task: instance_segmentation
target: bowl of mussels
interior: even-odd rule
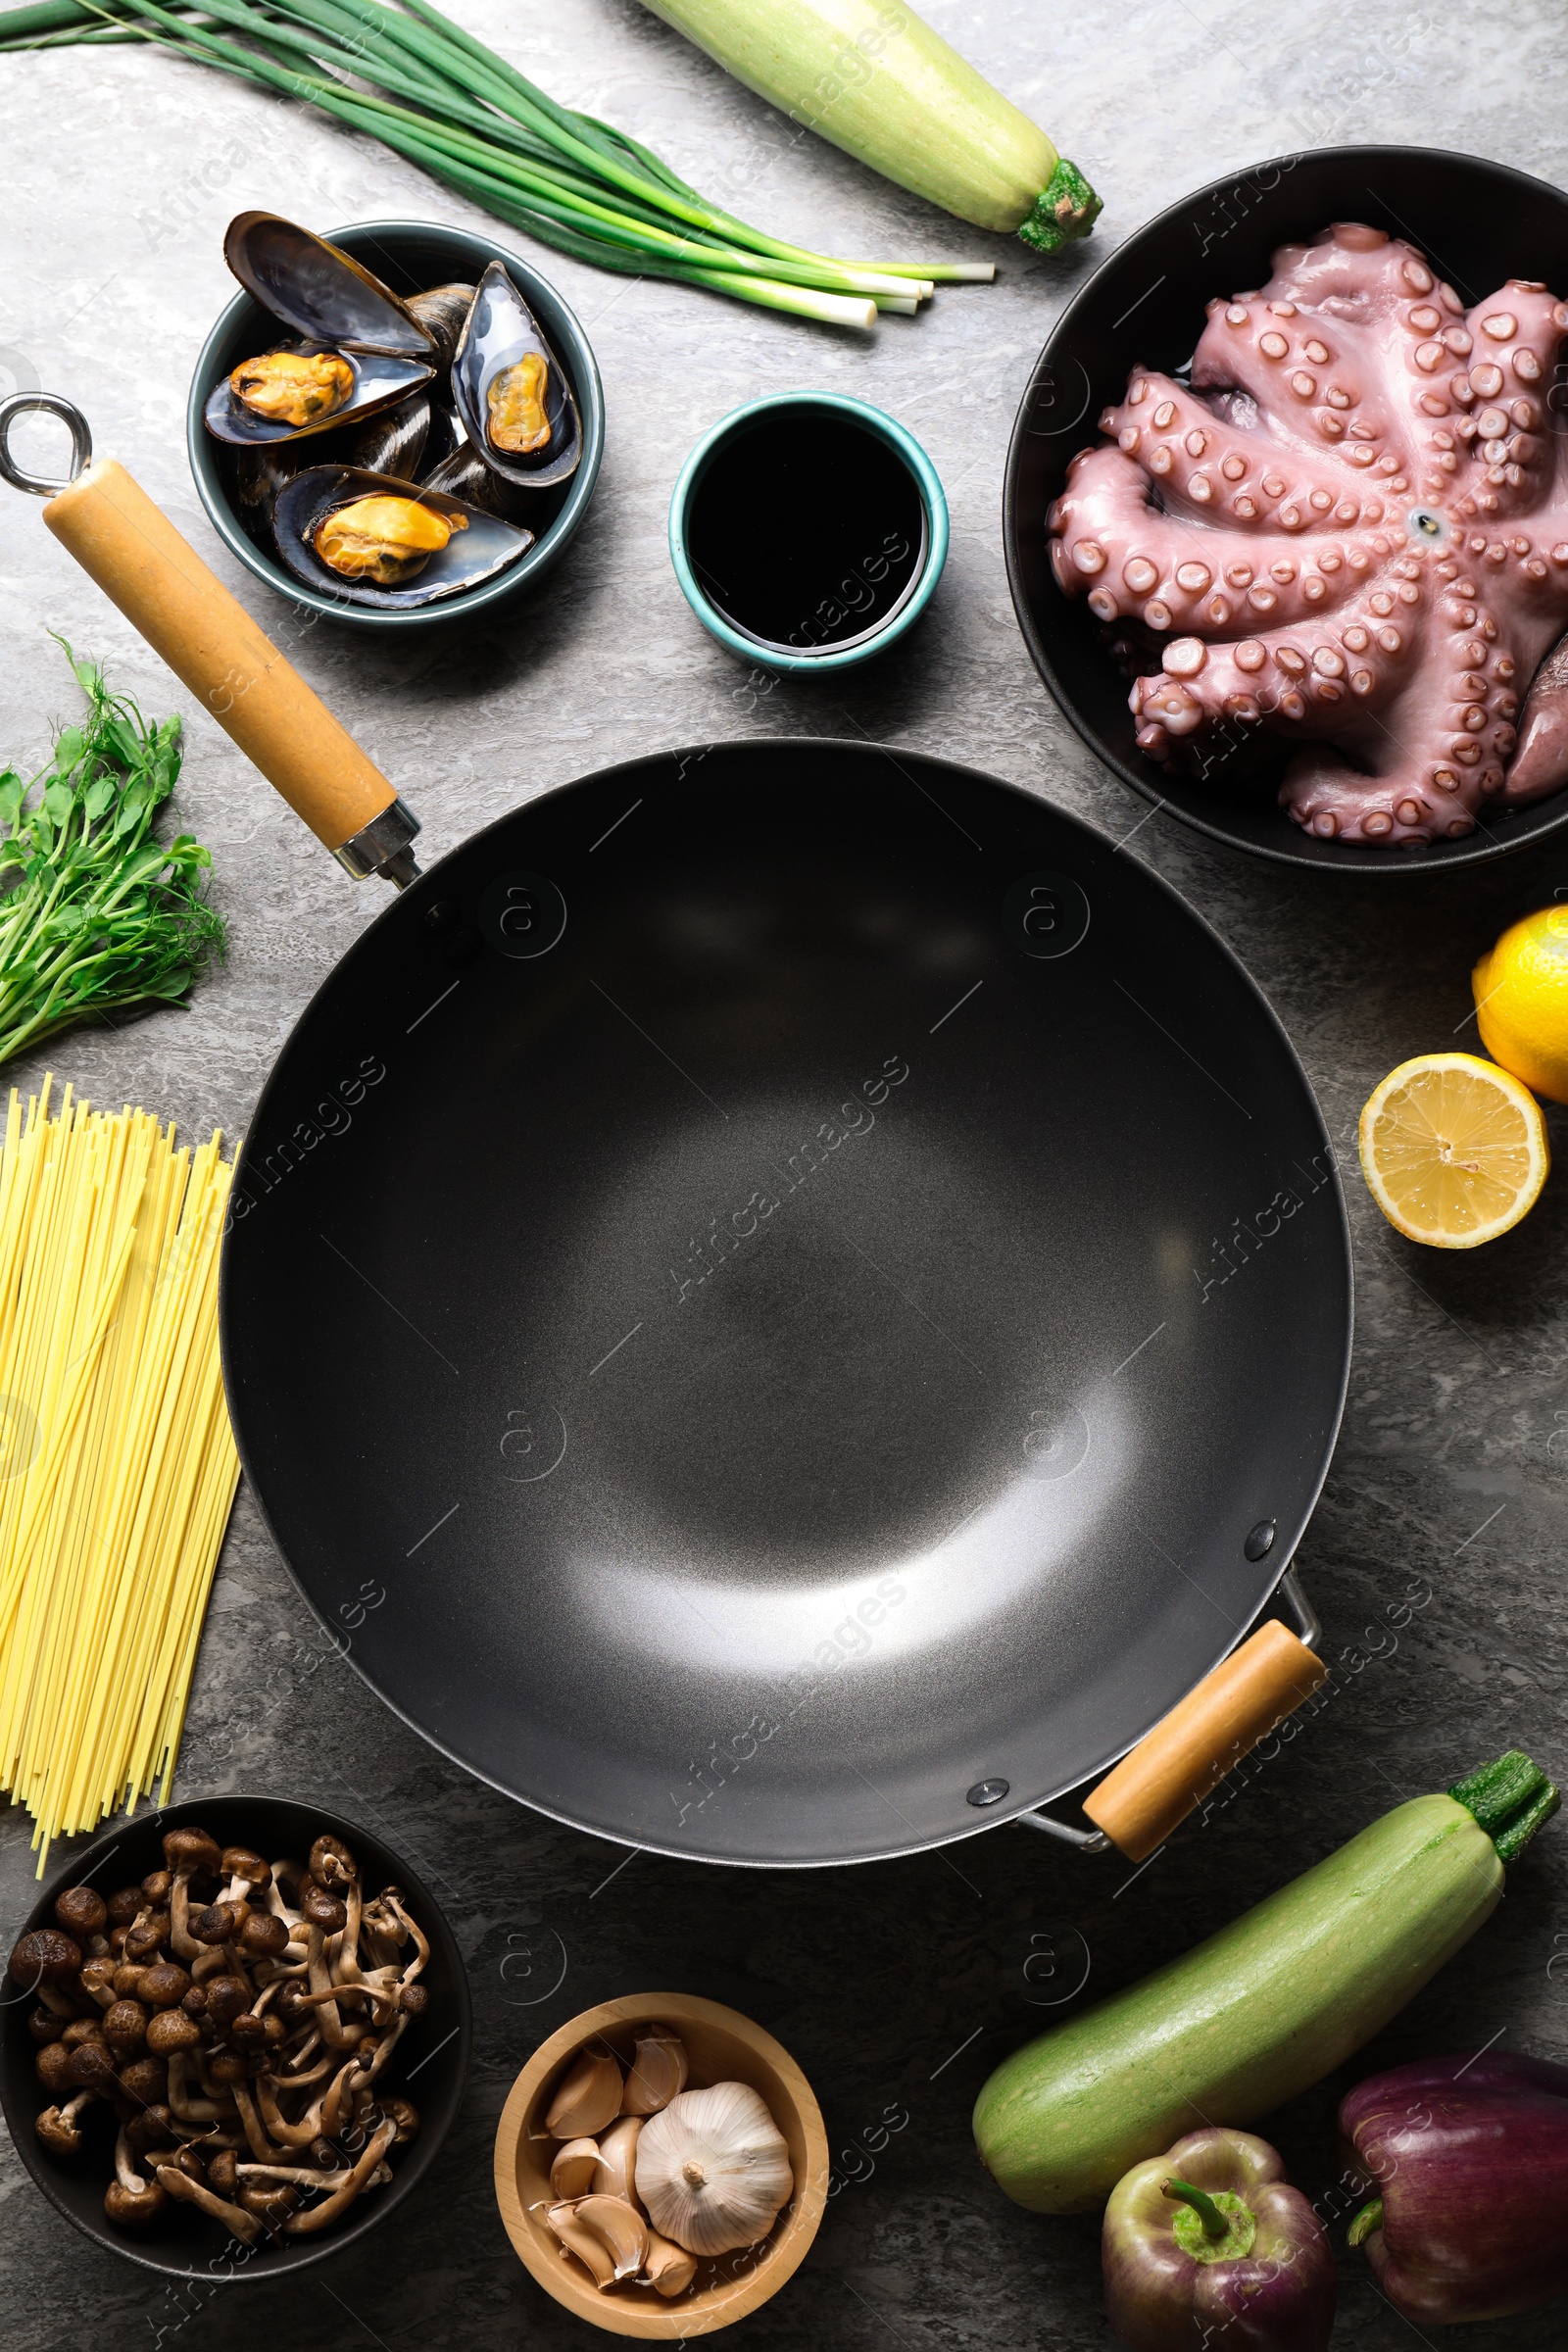
[[[188,404],[187,444],[198,492],[213,523],[237,560],[275,591],[318,613],[368,626],[423,626],[498,605],[537,579],[563,553],[591,500],[603,449],[604,400],[593,353],[574,316],[550,283],[516,255],[457,227],[387,221],[318,234],[274,215],[249,211],[229,222],[223,255],[243,290],[222,312],[198,360]]]

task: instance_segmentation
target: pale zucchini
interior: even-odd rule
[[[1047,252],[1088,232],[1102,206],[1090,185],[1042,131],[901,0],[647,0],[647,4],[770,103],[895,182],[987,230],[1015,231]]]
[[[1035,2210],[1059,2213],[1097,2208],[1127,2170],[1204,2123],[1244,2127],[1308,2087],[1348,2057],[1393,2018],[1485,1921],[1503,1892],[1503,1865],[1557,1804],[1557,1791],[1527,1759],[1512,1753],[1445,1795],[1423,1795],[1391,1811],[1334,1853],[1182,1957],[1022,2047],[994,2071],[975,2103],[974,2132],[981,2158],[1009,2198]]]

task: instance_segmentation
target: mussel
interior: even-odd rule
[[[360,422],[403,401],[430,381],[433,370],[428,363],[354,350],[345,345],[271,347],[239,365],[214,387],[205,404],[204,422],[216,438],[233,444],[270,443],[316,434],[339,425]],[[318,391],[321,403],[312,411],[309,403]],[[288,421],[290,415],[302,416],[304,421]],[[254,380],[254,393],[243,388]]]
[[[235,445],[224,452],[223,471],[239,519],[251,537],[269,554],[274,552],[271,522],[273,504],[287,481],[304,466],[310,464],[319,444],[305,435],[280,444]]]
[[[439,342],[402,300],[348,254],[293,222],[266,212],[250,211],[231,220],[224,240],[224,257],[233,274],[265,309],[312,342],[433,363]]]
[[[423,474],[423,485],[509,520],[521,521],[526,517],[539,522],[553,517],[554,504],[548,504],[537,492],[520,490],[489,465],[466,440]]]
[[[331,351],[284,347],[242,362],[229,373],[229,390],[232,401],[264,420],[296,430],[335,415],[347,405],[356,390],[353,368],[343,356]]]
[[[464,427],[448,401],[432,400],[430,425],[420,460],[420,466],[425,478],[454,455],[467,446]],[[466,498],[467,492],[443,483],[455,495]]]
[[[502,262],[491,262],[480,280],[452,364],[452,394],[471,443],[498,473],[523,487],[544,488],[566,480],[578,467],[582,451],[581,420],[569,381]]]
[[[544,405],[550,366],[542,354],[530,352],[490,379],[486,391],[488,445],[508,456],[527,456],[545,448],[551,439],[552,426]]]
[[[422,390],[394,408],[382,412],[354,433],[341,453],[343,462],[365,470],[396,476],[409,481],[416,480],[432,425],[432,403]]]
[[[412,609],[459,594],[509,567],[533,544],[533,534],[430,487],[346,466],[317,466],[295,474],[276,499],[272,520],[277,551],[288,569],[306,584],[345,601],[393,610]]]
[[[435,343],[442,372],[450,368],[457,345],[476,291],[471,284],[446,283],[408,297],[407,308]]]
[[[460,511],[443,513],[416,497],[379,491],[328,510],[314,525],[310,542],[322,563],[342,578],[390,586],[403,586],[424,569],[431,557],[445,551],[455,533],[467,528],[467,517]]]

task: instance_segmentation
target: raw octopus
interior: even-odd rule
[[[1266,287],[1212,304],[1185,384],[1149,368],[1134,369],[1125,400],[1100,417],[1108,442],[1078,454],[1048,518],[1054,577],[1117,631],[1113,650],[1137,675],[1130,698],[1140,750],[1154,760],[1186,763],[1268,729],[1297,743],[1278,797],[1293,819],[1315,836],[1370,846],[1411,846],[1469,834],[1486,810],[1535,800],[1568,782],[1568,655],[1541,663],[1568,627],[1568,451],[1551,401],[1568,309],[1541,283],[1515,279],[1468,311],[1412,245],[1358,223],[1336,223],[1317,243],[1280,248]]]

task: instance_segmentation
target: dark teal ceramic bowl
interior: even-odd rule
[[[383,632],[432,628],[474,619],[517,597],[556,564],[582,521],[595,487],[603,451],[605,423],[602,386],[590,344],[576,317],[549,281],[512,249],[459,228],[431,222],[380,221],[321,232],[402,295],[444,282],[474,282],[492,260],[503,261],[570,378],[582,418],[583,456],[575,475],[557,492],[541,494],[536,543],[509,569],[458,596],[403,612],[360,606],[300,582],[249,536],[231,500],[220,466],[220,446],[203,426],[203,407],[214,386],[241,361],[270,346],[278,322],[247,294],[241,291],[221,313],[197,361],[187,406],[187,450],[198,493],[211,521],[230,551],[249,571],[292,605],[350,625]]]
[[[942,481],[920,443],[897,419],[867,403],[848,395],[805,390],[760,397],[726,415],[697,443],[683,466],[672,495],[668,525],[670,556],[682,593],[699,620],[717,641],[749,663],[779,673],[836,670],[858,664],[888,648],[911,626],[928,605],[945,565],[951,530]],[[704,590],[690,558],[689,523],[694,496],[713,459],[766,413],[793,410],[811,415],[838,413],[879,437],[903,463],[918,495],[924,514],[924,558],[900,600],[875,627],[850,641],[798,652],[754,636],[736,626]]]

